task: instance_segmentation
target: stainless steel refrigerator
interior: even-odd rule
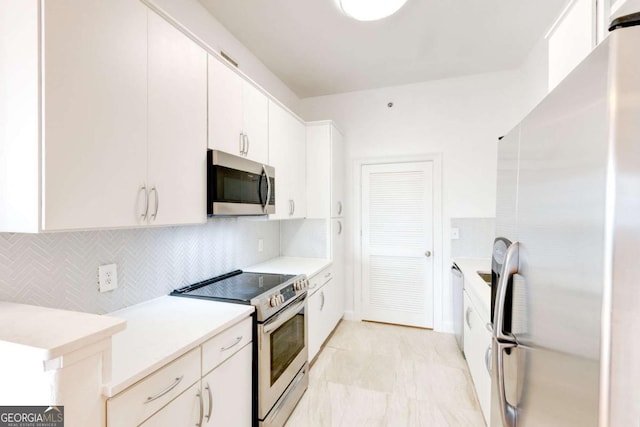
[[[492,404],[490,425],[510,427],[569,426],[640,426],[640,25],[640,13],[613,23],[616,29],[555,89],[514,129],[499,144],[496,239],[493,261],[493,293]]]

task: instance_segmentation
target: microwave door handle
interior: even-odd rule
[[[263,171],[266,177],[267,185],[267,196],[265,202],[263,206],[263,211],[266,212],[268,204],[269,204],[271,197],[271,193],[272,191],[270,179],[267,169],[265,165],[263,165]]]
[[[265,177],[265,173],[263,172],[260,176],[258,186],[258,195],[260,204],[264,211],[266,205],[267,204],[263,203],[262,194],[262,185],[263,177]]]

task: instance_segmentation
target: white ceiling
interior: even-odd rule
[[[410,0],[399,12],[384,20],[372,22],[359,22],[344,16],[334,0],[200,0],[203,5],[270,69],[301,98],[418,82],[436,79],[502,70],[519,66],[535,43],[544,35],[566,4],[567,0]]]

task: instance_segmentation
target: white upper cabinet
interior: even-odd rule
[[[306,137],[305,126],[298,119],[274,102],[269,102],[269,164],[275,168],[276,178],[276,213],[269,216],[270,219],[281,219],[304,218],[306,214],[306,174],[305,170],[306,160]]]
[[[30,232],[129,227],[150,224],[186,224],[206,221],[206,52],[138,1],[122,0],[101,1],[58,0],[50,2],[11,2],[11,6],[3,9],[4,18],[13,24],[0,28],[0,36],[13,39],[11,49],[0,50],[0,62],[7,63],[9,70],[20,69],[20,73],[2,75],[2,85],[11,88],[7,98],[12,106],[12,114],[0,110],[0,121],[11,118],[12,132],[0,132],[0,161],[9,165],[0,176],[0,231]],[[37,61],[39,49],[43,58]],[[38,73],[43,77],[40,87]]]
[[[333,123],[329,122],[313,122],[308,124],[306,129],[307,135],[307,198],[308,202],[307,213],[308,218],[344,217],[344,168],[345,170],[343,140],[342,136]]]
[[[244,150],[242,138],[243,128],[242,106],[243,102],[242,89],[243,84],[240,76],[233,72],[224,64],[209,54],[208,59],[209,132],[208,147],[240,156]]]
[[[148,86],[148,164],[149,210],[147,214],[150,225],[164,225],[206,222],[206,159],[207,137],[207,53],[199,46],[165,20],[154,13],[149,12]]]
[[[209,83],[208,87],[209,105],[209,137],[208,144],[209,148],[223,151],[236,155],[245,157],[264,164],[268,164],[268,97],[242,78],[222,62],[209,54],[209,65],[208,69]]]
[[[101,1],[58,0],[43,3],[43,76],[42,99],[44,113],[42,117],[42,207],[41,230],[58,230],[129,226],[139,225],[140,216],[136,204],[144,205],[144,195],[139,191],[145,183],[147,170],[147,9],[141,2],[125,0]],[[38,231],[38,224],[31,224],[29,231]]]
[[[268,123],[269,105],[268,97],[249,83],[243,80],[242,92],[243,108],[243,132],[245,136],[245,157],[256,162],[267,164],[269,161],[269,151],[268,147],[269,137]]]
[[[331,132],[331,213],[331,217],[343,217],[345,208],[344,204],[345,170],[345,155],[344,144],[342,135],[332,123],[330,128]]]

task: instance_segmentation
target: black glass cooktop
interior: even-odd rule
[[[263,273],[249,273],[238,270],[236,271],[201,282],[179,289],[173,291],[171,295],[180,295],[214,299],[227,300],[246,303],[248,304],[251,299],[255,298],[296,276],[290,275],[271,274]]]

